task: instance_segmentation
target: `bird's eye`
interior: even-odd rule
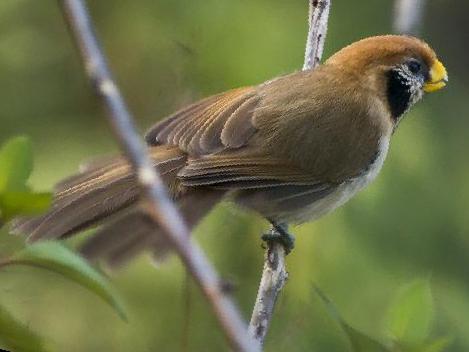
[[[411,61],[407,63],[409,64],[407,64],[410,71],[411,72],[414,74],[416,74],[420,71],[421,67],[421,65],[418,61],[414,60]]]

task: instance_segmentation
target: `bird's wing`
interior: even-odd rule
[[[255,110],[259,105],[262,99],[255,87],[248,87],[233,90],[199,101],[179,111],[152,127],[146,136],[146,141],[151,145],[172,145],[187,153],[189,157],[186,166],[178,175],[184,186],[193,186],[210,185],[226,188],[252,188],[291,184],[307,184],[316,183],[300,169],[289,165],[283,160],[268,157],[264,155],[256,155],[256,149],[250,145],[250,141],[257,131],[254,120]]]
[[[178,178],[182,180],[183,185],[190,186],[213,186],[219,188],[235,188],[239,189],[272,187],[290,185],[314,185],[319,182],[299,168],[291,166],[283,160],[261,156],[252,156],[241,153],[232,153],[207,156],[203,158],[193,158],[188,160],[188,164],[178,173]]]
[[[176,145],[183,151],[193,156],[199,156],[208,155],[228,149],[239,148],[245,145],[251,136],[256,130],[252,123],[252,113],[260,99],[254,87],[248,87],[233,90],[201,100],[175,113],[151,128],[145,138],[149,145]]]
[[[176,146],[188,155],[187,164],[178,173],[178,177],[185,186],[205,186],[234,188],[256,188],[291,185],[312,185],[321,187],[325,184],[336,185],[357,176],[369,166],[376,154],[379,136],[370,115],[368,106],[361,106],[353,88],[341,86],[321,68],[311,72],[298,72],[256,87],[241,88],[207,98],[176,113],[153,127],[147,135],[147,143]]]

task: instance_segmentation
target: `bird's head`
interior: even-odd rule
[[[388,35],[367,38],[354,43],[341,50],[327,60],[326,65],[333,65],[351,72],[360,82],[380,95],[388,105],[393,119],[396,124],[404,113],[426,93],[438,91],[446,85],[448,78],[447,72],[444,66],[438,59],[434,51],[424,42],[414,37],[397,35]]]

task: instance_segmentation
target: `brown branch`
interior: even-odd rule
[[[132,117],[112,76],[103,53],[95,35],[92,24],[83,0],[58,0],[73,37],[77,44],[88,75],[98,95],[109,112],[107,116],[117,140],[132,166],[146,197],[146,209],[154,221],[158,223],[164,230],[165,234],[186,267],[202,290],[213,309],[220,325],[233,348],[237,351],[260,351],[259,344],[247,335],[247,327],[233,301],[223,291],[220,278],[202,251],[191,238],[188,229],[174,205],[169,198],[164,183],[152,165],[148,156],[146,148],[134,126]]]
[[[270,324],[277,299],[287,280],[288,276],[286,269],[285,258],[287,253],[285,248],[282,244],[272,241],[267,241],[265,255],[263,271],[258,290],[256,301],[253,310],[249,327],[249,334],[262,345]],[[328,18],[331,2],[330,0],[310,0],[309,15],[309,28],[306,46],[303,70],[314,69],[319,63],[321,59],[327,31]],[[276,229],[272,228],[270,233],[275,233]]]
[[[394,21],[393,26],[394,32],[404,34],[410,34],[414,35],[418,34],[421,28],[423,16],[424,9],[426,0],[395,0],[394,17]]]

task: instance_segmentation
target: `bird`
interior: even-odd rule
[[[161,175],[171,197],[192,230],[217,203],[226,199],[265,218],[276,228],[286,245],[287,225],[313,221],[341,206],[376,178],[386,158],[391,138],[406,112],[426,94],[445,88],[448,81],[447,71],[431,47],[419,38],[401,35],[382,35],[365,38],[344,47],[315,69],[300,71],[278,77],[258,85],[243,87],[205,98],[179,110],[151,127],[145,137],[152,163]],[[142,252],[149,251],[156,259],[163,260],[171,250],[160,229],[146,214],[141,205],[142,194],[135,175],[125,157],[120,155],[92,161],[84,165],[78,173],[57,184],[52,208],[44,215],[16,220],[12,226],[14,232],[26,235],[29,241],[66,238],[89,228],[97,228],[96,232],[84,240],[80,253],[91,260],[102,260],[113,266],[122,265]]]

